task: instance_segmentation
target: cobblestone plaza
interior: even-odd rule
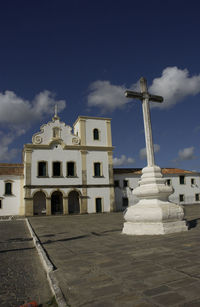
[[[34,217],[29,219],[32,226],[55,268],[55,274],[65,298],[70,306],[145,306],[200,306],[200,247],[199,243],[200,229],[197,218],[198,212],[189,218],[191,228],[188,232],[172,234],[161,236],[129,236],[121,234],[123,219],[122,213],[65,216],[43,217]],[[44,271],[24,221],[16,221],[0,222],[0,234],[1,248],[0,252],[1,270],[1,285],[0,296],[1,306],[15,306],[33,299],[42,304],[50,299],[52,295],[49,288]]]

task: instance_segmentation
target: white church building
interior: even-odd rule
[[[141,173],[141,169],[113,169],[113,151],[111,131],[111,119],[98,117],[79,116],[72,128],[61,121],[56,112],[54,116],[50,122],[41,126],[40,131],[32,136],[32,144],[25,144],[23,151],[23,160],[21,164],[16,164],[0,163],[0,216],[29,216],[38,215],[98,213],[103,212],[121,211],[130,205],[134,205],[138,200],[133,196],[132,191],[138,184]],[[162,169],[163,175],[166,179],[166,184],[172,185],[175,193],[171,195],[171,200],[177,203],[200,203],[200,173],[176,169]]]

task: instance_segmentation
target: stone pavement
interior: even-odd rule
[[[31,224],[56,268],[55,273],[62,291],[70,306],[98,307],[124,307],[129,306],[133,307],[168,306],[185,306],[189,307],[200,306],[200,227],[197,221],[190,221],[191,228],[188,232],[158,236],[129,236],[121,234],[123,219],[122,213],[43,217],[28,218]]]
[[[11,221],[4,221],[0,222],[0,306],[12,306],[17,307],[23,304],[34,300],[38,303],[42,304],[50,300],[52,296],[40,259],[32,241],[32,239],[28,230],[25,220],[13,220]]]

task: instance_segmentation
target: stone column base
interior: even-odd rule
[[[124,227],[122,233],[132,235],[157,235],[173,233],[187,231],[186,221],[183,221],[184,213],[183,208],[177,204],[168,201],[169,195],[173,193],[173,188],[170,186],[168,186],[163,178],[160,167],[155,165],[150,167],[145,167],[142,171],[142,176],[138,187],[134,189],[133,193],[140,201],[135,205],[128,207],[124,217],[126,221],[124,224]]]
[[[125,222],[124,225],[122,232],[123,234],[134,235],[160,235],[173,233],[187,231],[188,229],[185,221],[176,221],[168,222],[170,221],[166,222],[138,222],[140,223]]]

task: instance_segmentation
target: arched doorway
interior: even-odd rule
[[[71,191],[68,196],[68,206],[69,214],[76,214],[80,213],[79,197],[79,193],[76,191]]]
[[[52,214],[63,214],[63,196],[61,192],[57,191],[56,191],[52,193],[51,198],[51,208]]]
[[[46,214],[46,196],[44,192],[40,191],[39,191],[35,193],[33,197],[33,211],[34,215],[39,215]]]

